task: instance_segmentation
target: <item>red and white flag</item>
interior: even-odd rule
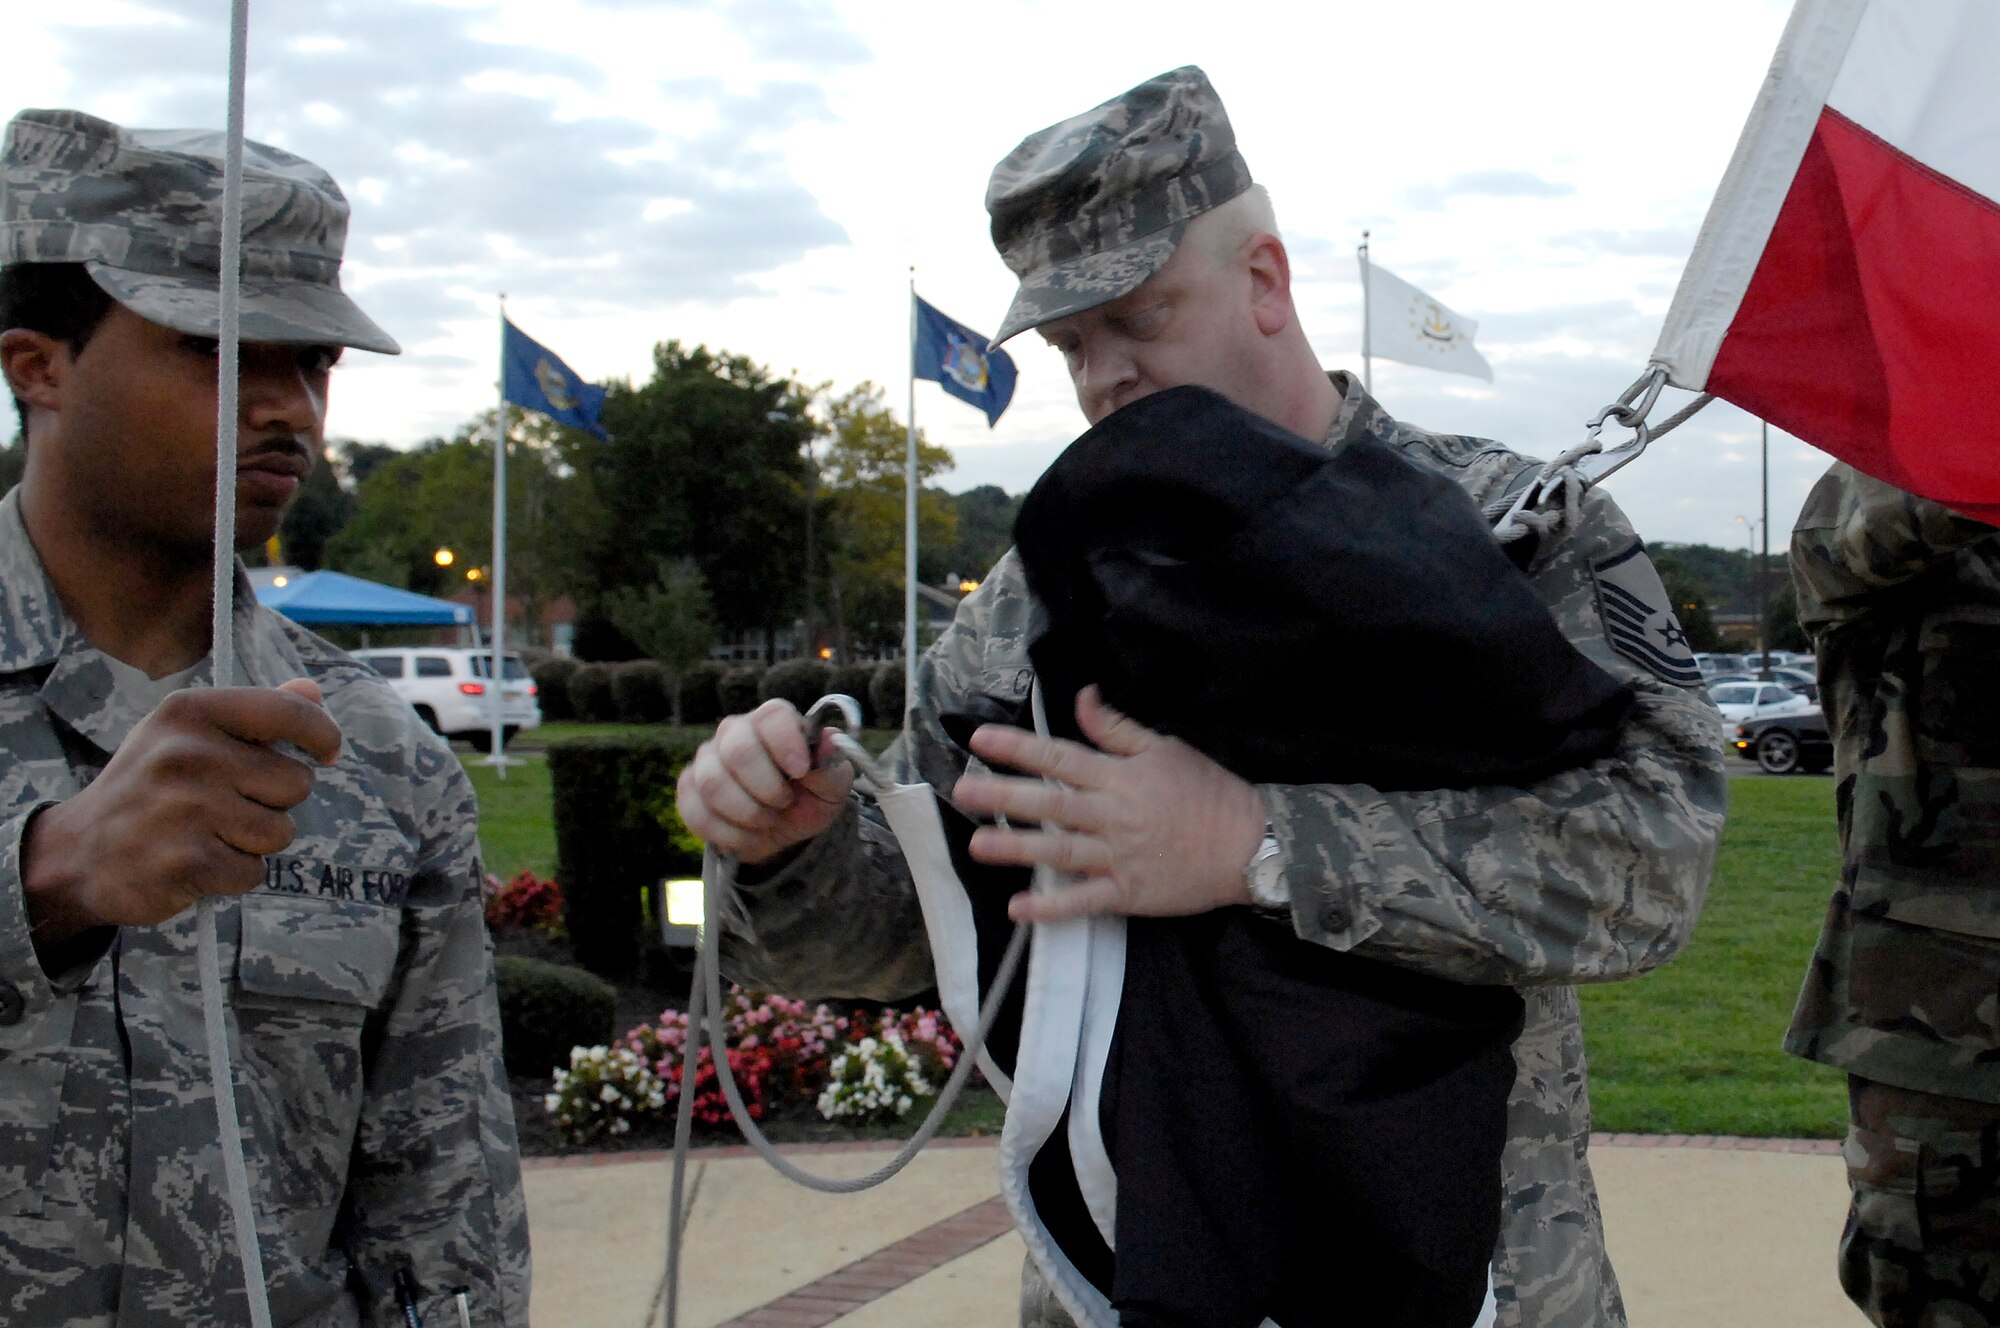
[[[1700,234],[1653,356],[1676,385],[1721,397],[1871,474],[1981,519],[2000,523],[2000,431],[1988,414],[2000,389],[2000,5],[1990,0],[1798,0],[1769,73]]]

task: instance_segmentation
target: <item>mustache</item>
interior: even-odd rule
[[[280,435],[260,440],[246,449],[239,449],[238,458],[239,466],[274,456],[295,458],[309,466],[317,460],[316,451],[305,438],[296,435]]]

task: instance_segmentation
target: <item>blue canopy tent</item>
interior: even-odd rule
[[[282,584],[257,585],[256,592],[260,603],[301,624],[337,624],[387,626],[467,626],[473,622],[472,608],[332,571],[323,570],[287,576]]]

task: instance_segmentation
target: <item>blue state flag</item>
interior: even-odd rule
[[[913,343],[913,371],[916,378],[938,382],[945,392],[985,411],[991,428],[1010,402],[1016,383],[1016,366],[1002,349],[987,350],[988,338],[947,317],[915,296],[915,331]]]
[[[502,397],[508,403],[543,414],[563,424],[589,432],[602,439],[610,438],[599,419],[607,390],[585,381],[558,358],[503,318]]]

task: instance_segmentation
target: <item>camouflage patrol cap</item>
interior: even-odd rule
[[[1094,108],[1029,136],[995,167],[985,196],[994,243],[1021,284],[992,344],[996,346],[1024,330],[1119,298],[1165,266],[1193,218],[1240,195],[1253,182],[1221,102],[1202,70],[1188,66],[1157,76]]]
[[[218,336],[225,134],[199,130],[130,130],[74,110],[25,110],[9,124],[0,151],[0,264],[80,262],[99,287],[135,314],[178,332]],[[264,144],[244,143],[241,332],[244,342],[339,345],[392,354],[401,348],[341,291],[338,278],[349,208],[331,175],[306,160]]]

